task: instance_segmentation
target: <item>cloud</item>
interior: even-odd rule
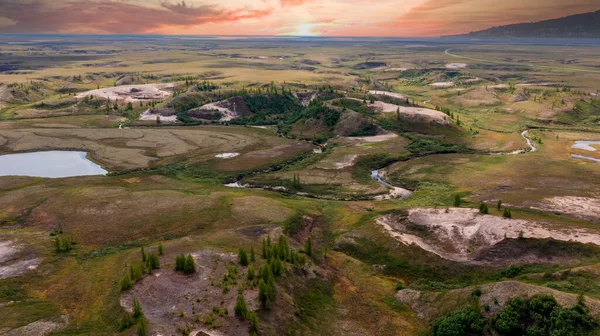
[[[280,0],[280,3],[282,7],[293,7],[300,6],[307,3],[314,1],[312,0]]]
[[[12,22],[11,25],[0,26],[0,33],[53,33],[76,32],[82,31],[100,33],[146,33],[165,26],[186,27],[214,23],[236,22],[243,19],[260,18],[271,14],[272,9],[253,10],[244,8],[234,9],[226,9],[216,5],[208,4],[192,6],[188,6],[185,2],[175,3],[165,1],[158,3],[154,6],[143,5],[138,3],[112,0],[93,1],[85,0],[74,0],[63,2],[52,2],[37,0],[26,2],[11,0],[1,0],[0,5],[0,21]]]

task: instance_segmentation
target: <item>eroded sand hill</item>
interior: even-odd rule
[[[495,245],[507,238],[535,238],[539,239],[550,238],[562,241],[572,241],[600,245],[600,235],[580,228],[554,228],[545,223],[541,223],[523,220],[508,219],[490,215],[480,215],[476,209],[458,208],[441,209],[421,208],[410,209],[408,217],[403,218],[397,215],[387,215],[378,219],[377,223],[393,238],[407,245],[414,244],[445,259],[463,262],[474,262],[478,252]]]

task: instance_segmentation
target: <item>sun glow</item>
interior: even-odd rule
[[[292,33],[293,35],[304,36],[313,36],[317,35],[316,33],[312,32],[312,28],[315,26],[312,24],[301,24],[303,25],[299,25],[296,27],[296,31]]]

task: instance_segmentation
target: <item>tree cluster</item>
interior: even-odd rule
[[[184,254],[181,254],[176,257],[175,270],[175,271],[182,272],[186,274],[192,274],[196,272],[195,262],[192,256],[189,253],[186,257]]]

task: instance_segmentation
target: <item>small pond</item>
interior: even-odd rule
[[[4,155],[0,155],[0,176],[27,176],[51,178],[58,178],[78,176],[99,175],[106,175],[108,172],[99,165],[86,158],[87,152],[67,151],[45,151],[41,152],[24,153]]]

